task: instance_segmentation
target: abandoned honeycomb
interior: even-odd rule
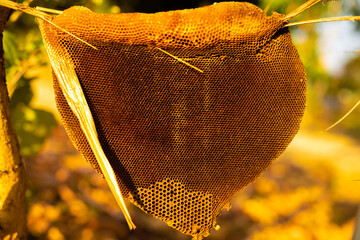
[[[139,188],[129,196],[129,199],[146,212],[166,222],[168,225],[173,227],[184,233],[192,235],[196,234],[200,232],[205,232],[212,227],[212,195],[199,192],[189,192],[186,187],[180,183],[167,178],[161,182],[158,182],[146,189]]]
[[[236,193],[252,182],[282,153],[298,131],[305,107],[306,93],[306,77],[304,68],[284,21],[284,16],[276,13],[268,16],[260,9],[249,3],[227,2],[200,8],[151,14],[135,13],[110,15],[94,13],[83,7],[73,7],[53,19],[53,23],[96,47],[92,48],[60,29],[44,21],[40,23],[43,36],[51,56],[61,59],[76,72],[92,114],[101,145],[113,168],[123,195],[147,213],[164,221],[181,232],[197,237],[207,236],[210,228],[214,226],[216,217]],[[101,174],[100,168],[76,117],[70,108],[59,85],[58,76],[53,76],[57,104],[65,127],[72,142],[89,163]]]

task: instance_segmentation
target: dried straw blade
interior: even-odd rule
[[[64,32],[70,35],[80,41],[96,50],[97,50],[97,48],[84,40],[78,37],[64,29],[58,26],[51,21],[52,17],[52,15],[50,15],[42,11],[42,10],[46,9],[47,12],[51,12],[59,14],[61,11],[45,8],[34,8],[27,6],[8,0],[0,0],[0,6],[3,6],[12,9],[17,10],[36,17],[41,19],[49,23]]]
[[[70,108],[78,120],[81,128],[87,139],[92,151],[95,156],[102,173],[112,192],[119,206],[125,217],[130,229],[135,229],[135,226],[131,219],[123,198],[114,172],[109,161],[106,156],[99,141],[95,124],[92,114],[82,89],[80,82],[76,73],[74,64],[70,59],[66,51],[56,50],[53,46],[47,39],[47,35],[41,30],[43,36],[45,48],[49,56],[50,62],[66,100]],[[46,27],[43,21],[40,21],[40,28],[42,29]]]
[[[286,24],[284,27],[299,26],[297,25],[309,24],[326,22],[343,21],[352,21],[352,22],[360,20],[360,16],[342,16],[340,17],[333,17],[316,19],[301,21]],[[305,3],[290,13],[285,16],[284,20],[287,21],[295,17],[314,5],[320,2],[322,2],[325,0],[310,0]]]
[[[37,5],[36,9],[40,11],[50,13],[59,15],[63,13],[63,11],[52,9],[42,7],[38,7]]]
[[[303,21],[295,22],[286,24],[284,27],[299,26],[297,25],[309,24],[326,22],[343,21],[352,21],[352,22],[356,21],[360,21],[360,16],[343,16],[341,17],[333,17],[316,19]]]
[[[0,0],[0,5],[14,10],[20,11],[33,16],[40,18],[45,20],[45,19],[49,20],[51,19],[51,15],[46,14],[46,13],[34,8],[18,3],[8,0]]]
[[[285,27],[289,27],[307,24],[320,23],[324,22],[345,21],[350,21],[354,22],[356,21],[360,21],[360,16],[343,16],[339,17],[333,17],[317,19],[289,23],[283,26]],[[299,7],[292,12],[286,15],[285,20],[289,20],[294,17],[301,13],[312,6],[319,2],[323,2],[323,0],[309,0],[309,1]],[[323,131],[328,131],[336,126],[340,123],[347,117],[360,105],[360,101],[358,101],[354,106],[354,107],[347,112],[344,116],[332,125]]]
[[[155,49],[157,49],[162,52],[166,54],[180,62],[188,66],[201,73],[204,73],[204,71],[196,67],[191,64],[180,58],[175,56],[172,54],[158,47]]]
[[[266,13],[268,12],[270,8],[273,3],[274,0],[269,0],[268,4],[267,5],[264,10],[265,14]]]
[[[360,104],[360,99],[344,116],[335,123],[326,129],[325,130],[325,131],[329,131],[330,130],[336,126],[341,122],[353,112]]]
[[[296,9],[285,16],[284,20],[288,21],[289,20],[295,17],[303,12],[314,5],[318,3],[324,1],[322,0],[310,0],[308,1]]]
[[[130,229],[134,229],[136,228],[127,209],[119,187],[113,170],[106,156],[103,151],[96,132],[95,124],[92,117],[91,112],[87,103],[73,65],[65,60],[54,55],[54,51],[49,51],[50,47],[45,40],[44,43],[49,55],[51,64],[62,88],[63,92],[70,107],[78,119],[82,129],[84,132],[89,142],[100,167],[109,186],[125,217]],[[0,0],[0,5],[32,15],[48,23],[73,37],[97,50],[97,48],[58,26],[52,22],[52,16],[42,11],[44,8],[33,8],[7,0]],[[60,13],[60,11],[46,9],[46,12]]]
[[[354,230],[353,235],[351,240],[359,240],[360,238],[360,205],[358,208],[356,217],[355,222]]]

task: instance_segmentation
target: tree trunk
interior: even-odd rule
[[[16,135],[10,119],[9,99],[6,84],[3,53],[3,48],[2,33],[10,11],[0,6],[0,239],[10,240],[21,239],[26,239],[26,219],[25,178],[25,171],[23,163],[19,153],[19,147]]]

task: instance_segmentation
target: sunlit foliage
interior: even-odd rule
[[[305,25],[291,29],[294,41],[298,49],[307,71],[309,84],[308,107],[301,131],[284,155],[272,165],[266,173],[253,184],[237,195],[233,201],[231,211],[222,213],[218,221],[221,227],[220,231],[213,231],[208,239],[242,239],[265,240],[297,239],[306,240],[337,240],[350,239],[354,229],[354,221],[360,198],[360,165],[358,161],[360,154],[360,135],[359,110],[355,111],[352,115],[330,133],[319,133],[339,118],[360,99],[360,55],[353,52],[341,72],[333,76],[327,72],[321,57],[321,47],[319,27],[315,25]],[[31,239],[50,239],[54,240],[73,239],[188,239],[188,238],[131,206],[130,210],[138,227],[137,231],[129,232],[122,215],[105,182],[85,161],[72,146],[61,125],[55,106],[51,83],[51,72],[36,24],[36,19],[16,12],[10,17],[4,37],[8,87],[11,100],[12,117],[20,142],[22,154],[25,158],[29,182],[27,194],[29,204],[28,215],[28,226]],[[147,12],[183,8],[185,3],[165,3],[161,1],[119,0],[78,0],[74,1],[56,0],[40,0],[24,3],[63,10],[73,5],[84,5],[98,12],[113,13],[145,10],[146,5],[153,4]],[[329,1],[315,6],[294,20],[300,20],[359,13],[360,8],[357,1]],[[270,9],[285,14],[296,8],[302,1],[275,0]],[[192,1],[190,8],[213,2],[212,1]],[[260,6],[264,9],[269,1],[259,1]]]

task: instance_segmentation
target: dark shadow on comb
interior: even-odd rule
[[[99,166],[89,144],[86,140],[82,142],[77,139],[86,139],[86,138],[80,127],[79,121],[75,115],[70,108],[64,96],[60,87],[57,78],[53,73],[54,84],[54,88],[56,95],[57,106],[61,115],[67,117],[66,121],[62,120],[65,127],[68,135],[71,140],[86,160],[96,171],[100,173],[101,171]],[[101,127],[99,123],[99,119],[97,115],[93,109],[95,109],[88,97],[87,99],[96,127],[100,143],[113,169],[114,163],[118,158],[115,153],[106,139],[104,132]],[[121,177],[118,175],[115,177],[119,178],[125,187],[129,192],[134,192],[136,188],[132,180],[128,171],[124,168],[122,164],[118,164],[118,169],[121,170]],[[83,90],[86,98],[86,92],[84,88]],[[137,204],[143,206],[142,202]],[[96,161],[91,161],[92,158]]]
[[[280,29],[274,34],[275,35],[271,38],[274,39],[275,39],[282,35],[287,33],[288,31],[289,33],[288,27],[284,27]]]
[[[92,102],[88,101],[88,104],[92,114],[92,116],[94,120],[99,140],[104,152],[110,163],[112,167],[117,178],[120,178],[122,182],[130,192],[129,193],[133,193],[137,191],[137,189],[131,177],[131,176],[127,170],[123,165],[119,159],[115,151],[111,146],[107,139],[105,132],[103,129],[102,125],[100,123],[97,113],[93,110],[94,108]],[[133,199],[135,200],[139,206],[144,207],[144,204],[139,200],[141,199]],[[116,165],[116,172],[114,166],[114,165]],[[114,162],[117,161],[119,162]]]
[[[289,31],[288,27],[282,27],[279,25],[281,28],[274,32],[270,38],[265,42],[264,43],[263,45],[259,45],[259,47],[256,52],[261,54],[263,53],[266,47],[268,47],[269,44],[271,44],[271,42],[275,40],[281,36],[289,32]]]

